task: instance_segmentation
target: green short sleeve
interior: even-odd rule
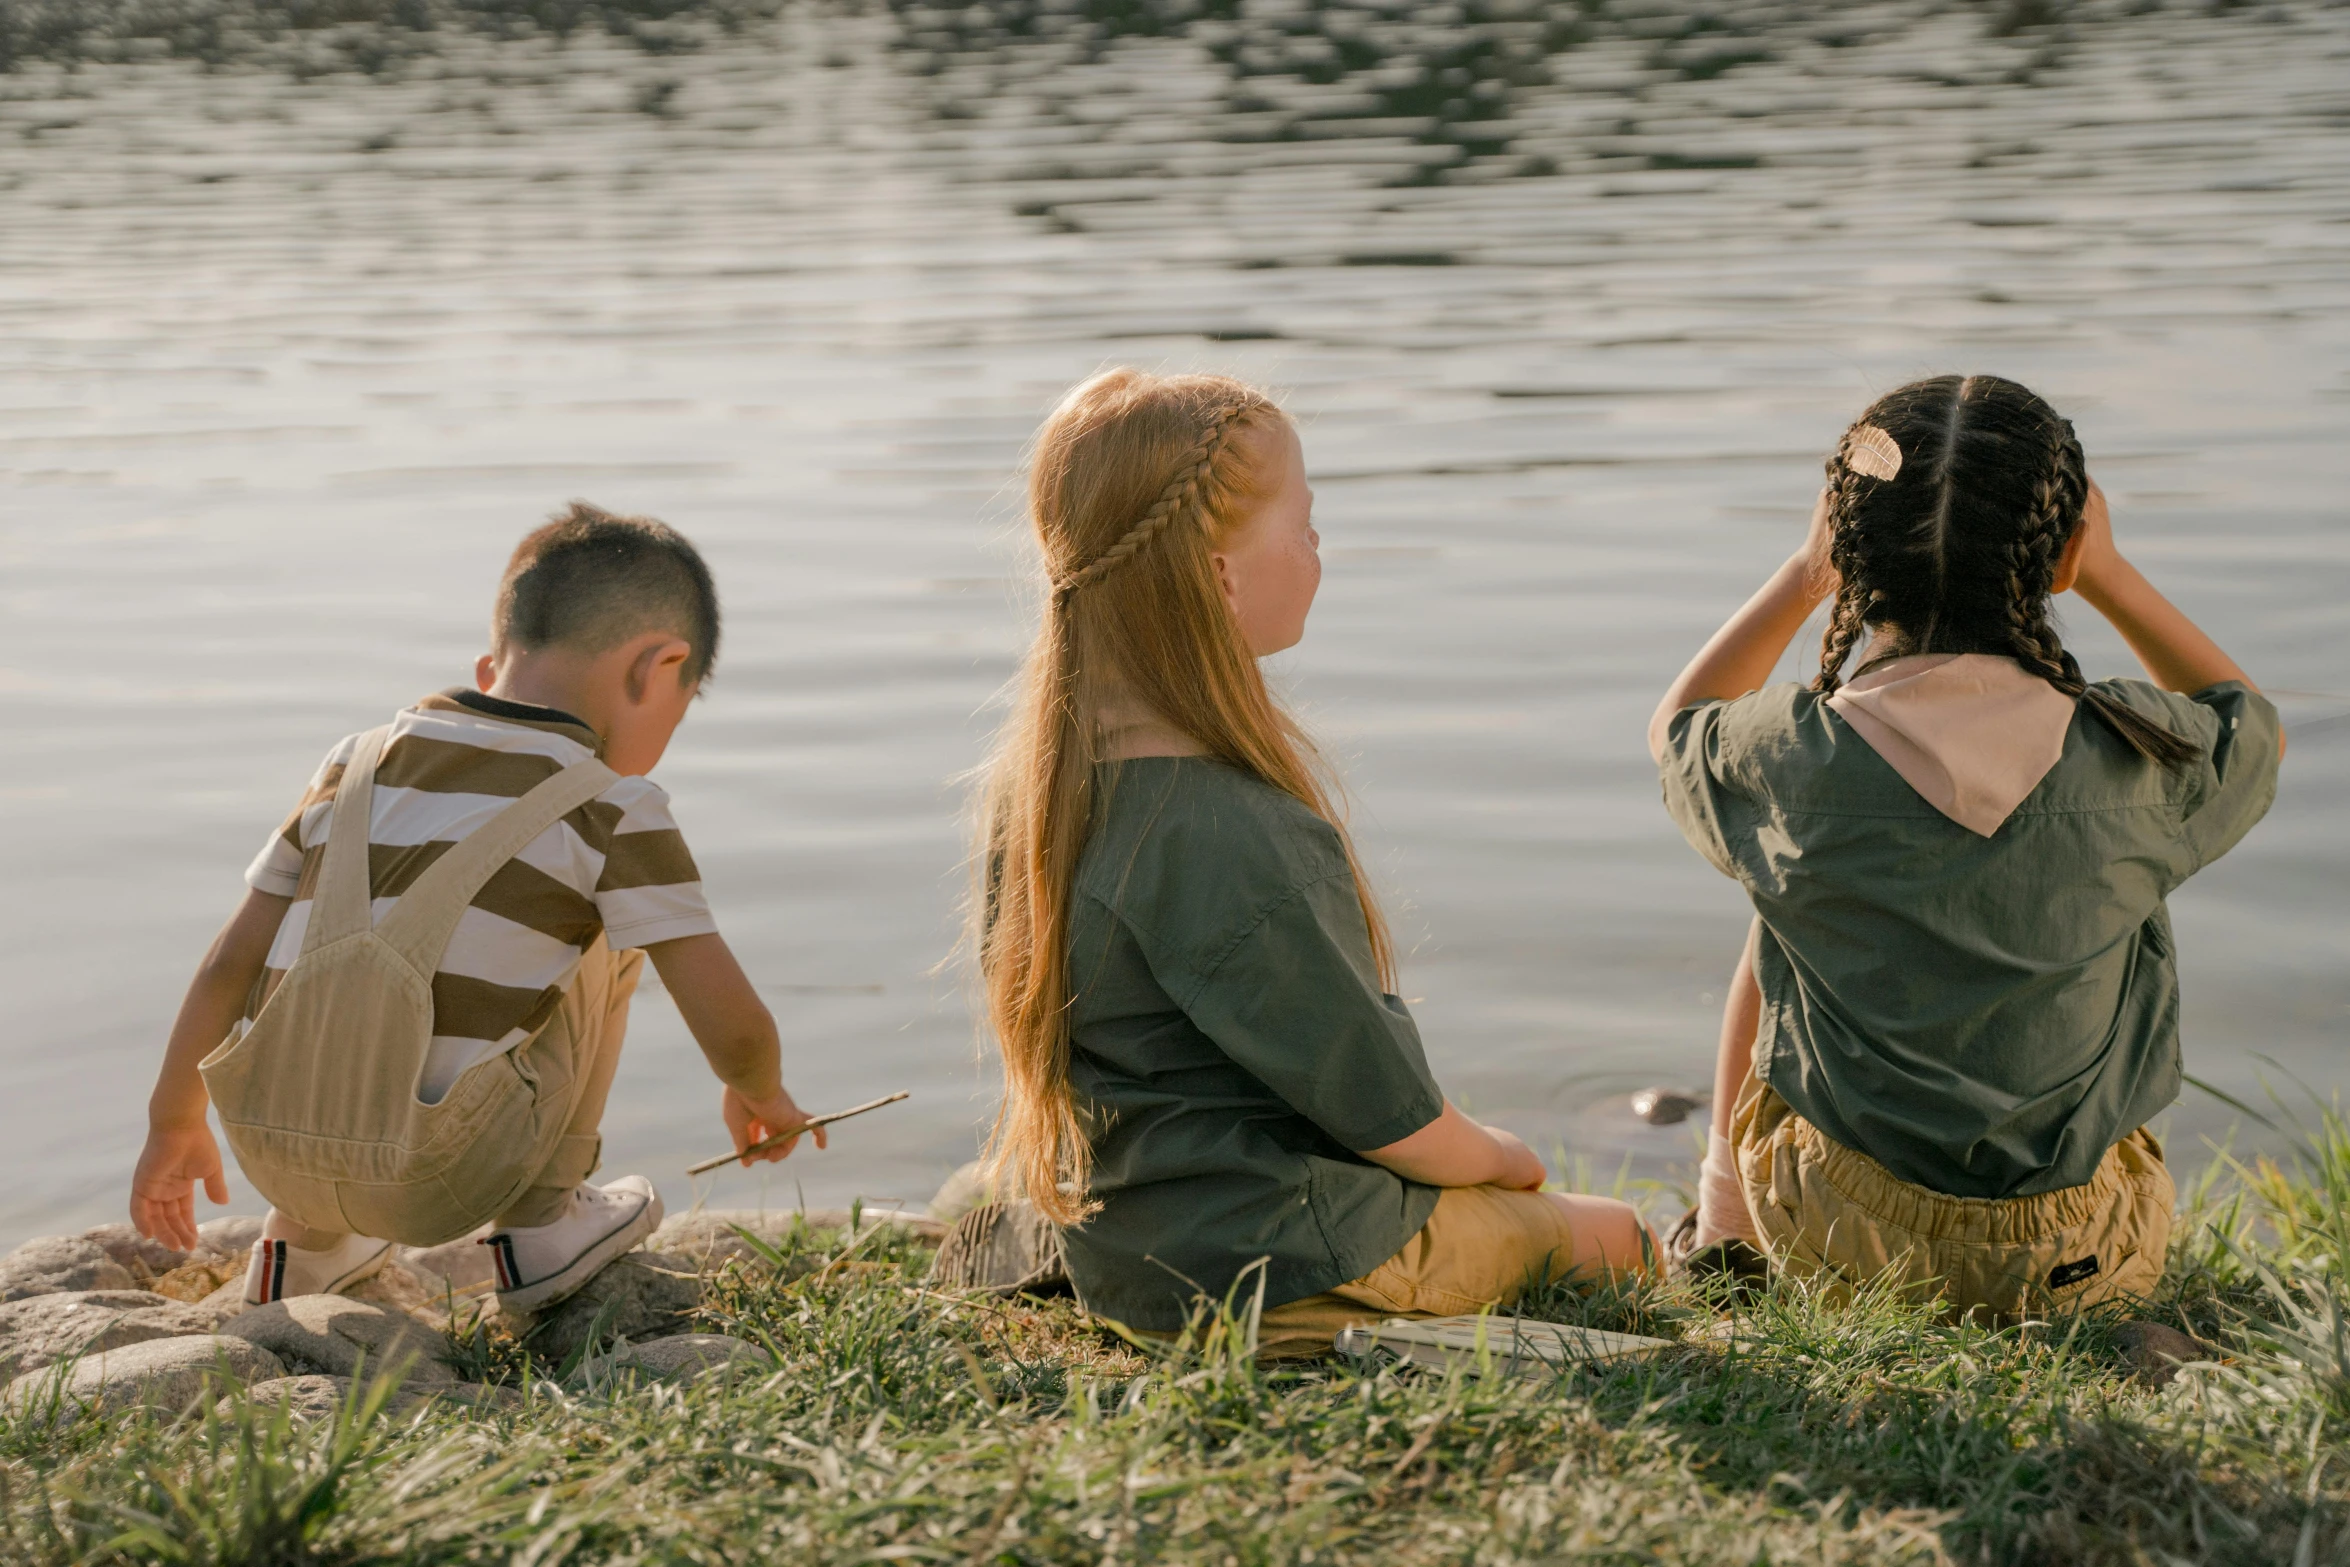
[[[2198,784],[2183,806],[2185,832],[2198,870],[2228,852],[2264,816],[2274,801],[2280,766],[2280,719],[2274,704],[2242,682],[2229,681],[2195,692],[2187,700],[2216,720],[2204,755],[2197,764]]]
[[[1399,998],[1382,993],[1352,875],[1339,874],[1301,885],[1266,909],[1190,990],[1175,997],[1196,1026],[1234,1061],[1342,1146],[1355,1152],[1389,1145],[1436,1120],[1444,1101],[1430,1073],[1415,1022]]]
[[[1725,721],[1737,704],[1716,699],[1686,707],[1672,717],[1659,767],[1664,801],[1669,813],[1689,843],[1723,874],[1737,879],[1740,874],[1732,845],[1747,814],[1744,796],[1730,781],[1731,762],[1725,754]]]

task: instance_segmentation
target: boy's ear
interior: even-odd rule
[[[647,644],[630,662],[626,676],[626,694],[631,703],[640,703],[653,690],[658,679],[682,682],[684,667],[692,653],[690,644],[681,639],[668,638]]]
[[[496,678],[496,669],[494,657],[490,654],[484,654],[477,660],[475,671],[477,690],[486,694],[492,689]]]

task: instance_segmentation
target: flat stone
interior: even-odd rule
[[[37,1295],[85,1291],[120,1291],[137,1289],[140,1281],[99,1242],[82,1237],[48,1236],[32,1239],[0,1260],[0,1302],[14,1301]]]
[[[617,1338],[642,1341],[677,1334],[701,1301],[702,1285],[694,1262],[688,1258],[642,1251],[620,1256],[573,1295],[537,1314],[509,1314],[508,1326],[536,1355],[560,1365],[583,1351],[592,1352]]]
[[[88,1411],[111,1412],[141,1406],[179,1410],[207,1391],[285,1376],[287,1368],[268,1350],[241,1338],[214,1334],[157,1339],[82,1358],[68,1374],[57,1366],[19,1376],[0,1397],[0,1404],[14,1411],[45,1409],[56,1396],[58,1418],[69,1421]]]
[[[743,1230],[771,1245],[781,1244],[801,1224],[810,1230],[849,1231],[852,1217],[850,1210],[823,1209],[815,1210],[710,1210],[671,1216],[647,1240],[647,1250],[690,1261],[699,1272],[714,1273],[731,1260],[759,1261],[759,1253],[742,1235]],[[934,1243],[943,1239],[948,1227],[932,1218],[878,1209],[862,1209],[857,1216],[859,1234],[884,1226],[898,1226]]]
[[[738,1370],[753,1374],[773,1368],[773,1357],[766,1350],[747,1341],[723,1335],[685,1334],[629,1345],[608,1355],[596,1357],[583,1364],[580,1377],[590,1388],[632,1373],[663,1380],[692,1381],[712,1372],[731,1374]]]
[[[252,1308],[224,1322],[220,1331],[268,1349],[295,1372],[351,1376],[363,1361],[370,1374],[397,1369],[412,1386],[456,1381],[448,1363],[449,1341],[403,1314],[370,1302],[332,1295],[305,1295]]]
[[[0,1383],[70,1358],[159,1339],[208,1334],[219,1324],[217,1312],[145,1291],[77,1291],[27,1297],[0,1305]]]
[[[2133,1379],[2158,1388],[2173,1380],[2181,1363],[2221,1360],[2222,1352],[2182,1331],[2156,1323],[2132,1320],[2117,1325],[2113,1336]]]

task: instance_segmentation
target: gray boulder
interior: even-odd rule
[[[80,1291],[123,1291],[136,1289],[141,1281],[100,1242],[81,1237],[50,1236],[34,1238],[0,1260],[0,1302],[14,1301],[38,1295]]]
[[[224,1322],[221,1332],[267,1349],[295,1372],[351,1376],[363,1361],[370,1374],[397,1370],[411,1386],[451,1383],[458,1379],[448,1363],[449,1341],[406,1316],[377,1304],[333,1295],[296,1296],[248,1310]]]
[[[580,1379],[591,1388],[634,1374],[663,1380],[692,1381],[710,1373],[755,1375],[773,1367],[773,1358],[765,1349],[744,1340],[713,1334],[683,1334],[631,1345],[587,1361],[581,1368]]]
[[[151,1340],[85,1357],[70,1368],[55,1366],[17,1377],[0,1397],[0,1405],[15,1412],[54,1408],[58,1419],[69,1421],[88,1411],[111,1412],[141,1406],[180,1410],[205,1391],[282,1377],[286,1367],[270,1352],[238,1337],[202,1335]]]
[[[683,1331],[701,1300],[702,1284],[692,1259],[642,1251],[620,1256],[573,1295],[537,1314],[508,1315],[508,1327],[542,1358],[561,1364],[583,1351],[592,1352],[617,1338],[640,1340],[664,1337]]]
[[[219,1312],[141,1291],[77,1291],[26,1297],[0,1306],[0,1383],[75,1356],[107,1351],[154,1340],[212,1333],[221,1318]]]

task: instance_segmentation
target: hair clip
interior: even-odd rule
[[[1857,473],[1881,480],[1890,480],[1896,477],[1903,464],[1903,455],[1899,446],[1885,430],[1872,424],[1854,427],[1848,434],[1845,455],[1847,466]]]

